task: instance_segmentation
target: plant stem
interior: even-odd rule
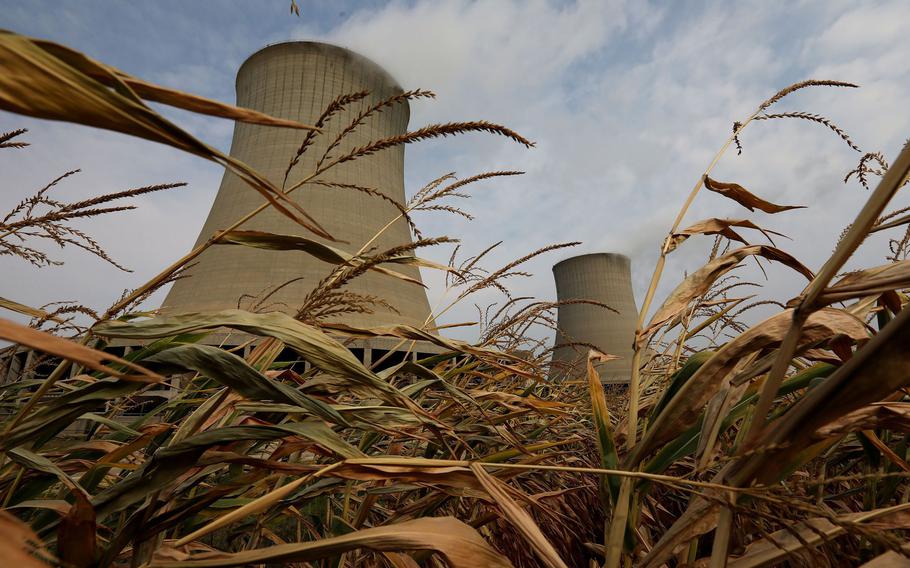
[[[698,193],[704,185],[704,179],[713,171],[720,159],[743,129],[759,114],[760,110],[755,112],[741,124],[739,128],[730,136],[717,153],[702,175],[695,184],[677,215],[667,237],[664,241],[641,308],[639,314],[635,338],[633,346],[633,354],[629,392],[628,432],[625,446],[630,450],[635,446],[638,426],[638,420],[641,350],[647,346],[641,342],[639,337],[643,330],[644,321],[649,311],[663,272],[673,235],[678,229]]]
[[[720,511],[711,554],[709,568],[725,568],[727,564],[727,554],[733,519],[733,513],[732,508],[724,506]]]

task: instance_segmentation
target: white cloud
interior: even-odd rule
[[[480,169],[515,167],[529,171],[525,178],[478,189],[469,210],[477,216],[478,232],[457,221],[426,218],[428,228],[463,237],[469,250],[480,250],[492,240],[508,240],[490,260],[504,262],[552,241],[584,240],[576,252],[615,250],[633,255],[636,288],[641,299],[658,246],[684,198],[730,130],[733,121],[747,116],[761,100],[792,81],[812,77],[862,81],[863,91],[826,90],[799,95],[779,108],[829,113],[846,123],[870,149],[894,147],[904,125],[887,112],[902,105],[910,91],[904,70],[908,55],[890,35],[870,33],[880,18],[902,21],[898,2],[876,9],[844,11],[848,5],[741,3],[710,3],[695,12],[617,3],[564,5],[514,2],[422,2],[415,5],[395,4],[357,15],[325,37],[364,52],[392,71],[407,87],[428,86],[440,92],[439,102],[419,105],[413,122],[479,117],[504,122],[536,140],[539,148],[525,153],[497,140],[474,140],[410,151],[411,180],[422,181],[450,168],[466,175]],[[727,155],[716,171],[720,178],[738,180],[770,200],[811,205],[812,209],[777,216],[755,215],[713,195],[700,196],[686,222],[709,216],[750,216],[795,238],[779,243],[816,269],[834,246],[838,234],[861,204],[864,194],[839,182],[858,157],[817,124],[774,124],[765,122],[752,125],[744,137],[745,156]],[[694,269],[703,261],[707,239],[694,239],[672,257],[661,293],[666,293],[685,269]],[[530,263],[536,279],[514,283],[517,293],[553,297],[549,265],[570,253],[557,253]],[[800,280],[774,269],[767,293],[783,297],[799,292]],[[470,318],[472,307],[452,313],[452,321]],[[837,47],[841,27],[861,31],[845,34],[844,49]],[[869,263],[883,254],[880,249],[867,252]]]
[[[906,23],[910,17],[910,6],[905,2],[875,2],[869,3],[857,4],[839,16],[818,36],[807,41],[808,46],[825,53],[829,57],[842,60],[860,56],[871,57],[873,61],[884,55],[882,48],[887,45],[896,48],[906,40]],[[899,54],[900,48],[891,50]]]

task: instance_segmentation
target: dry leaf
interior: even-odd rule
[[[714,180],[705,175],[704,181],[705,187],[711,191],[720,194],[733,200],[752,211],[758,209],[767,213],[776,213],[794,209],[805,208],[805,206],[785,206],[777,205],[759,198],[740,185],[735,183],[727,183]]]
[[[880,402],[871,404],[848,413],[818,429],[815,433],[815,439],[822,440],[836,436],[840,436],[852,432],[874,429],[883,429],[906,432],[910,431],[910,403],[896,402]]]
[[[59,565],[46,548],[38,536],[34,533],[30,527],[11,514],[5,511],[0,511],[0,565],[21,568],[46,568]]]
[[[95,350],[75,342],[7,320],[0,318],[0,338],[78,363],[83,366],[116,377],[126,380],[155,383],[163,381],[163,377],[143,367],[107,353]],[[124,371],[119,371],[105,365],[103,361],[111,361],[123,365],[137,374],[130,374]]]
[[[306,562],[339,555],[344,552],[364,548],[375,551],[392,552],[411,550],[429,550],[440,554],[452,568],[473,568],[479,566],[494,568],[512,568],[512,563],[482,539],[475,529],[452,517],[426,517],[405,522],[360,530],[343,535],[314,541],[279,545],[229,554],[222,554],[217,558],[199,560],[153,561],[149,568],[212,568],[261,564],[282,564],[292,562]]]
[[[786,236],[775,231],[764,229],[747,219],[730,219],[710,218],[694,224],[687,228],[672,235],[667,252],[671,252],[691,236],[696,234],[713,235],[720,235],[732,241],[736,241],[748,246],[750,245],[744,238],[732,229],[732,227],[739,227],[753,229],[760,232],[774,245],[770,235]]]
[[[404,483],[421,483],[465,489],[481,490],[482,488],[476,477],[471,471],[467,462],[455,462],[447,460],[438,460],[415,458],[362,458],[360,459],[349,459],[325,474],[332,477],[365,481],[379,481],[392,480]]]
[[[46,318],[61,323],[67,323],[63,319],[57,316],[53,316],[44,310],[32,307],[6,298],[0,297],[0,308],[4,308],[33,318],[41,319]]]
[[[763,245],[755,245],[736,249],[716,258],[689,276],[677,286],[664,303],[655,313],[647,327],[643,330],[638,339],[642,345],[656,330],[686,310],[690,302],[703,294],[723,275],[739,265],[742,260],[750,256],[760,256],[786,265],[811,280],[814,276],[812,272],[789,254],[777,248]]]
[[[478,464],[471,464],[471,469],[484,489],[498,505],[502,513],[525,539],[545,566],[552,568],[568,568],[557,552],[546,538],[532,517],[510,497],[505,485],[487,472]]]
[[[317,235],[332,240],[331,236],[294,201],[290,199],[263,176],[245,164],[205,144],[178,127],[144,104],[138,93],[150,95],[152,99],[194,110],[204,107],[209,114],[224,113],[227,106],[204,105],[201,99],[140,82],[130,84],[127,75],[71,49],[44,41],[39,41],[0,29],[0,109],[44,119],[67,121],[123,133],[168,145],[215,162],[229,169],[267,199],[273,207]],[[244,109],[235,108],[230,117],[237,118],[243,114],[251,122],[257,118]]]
[[[256,231],[236,230],[220,234],[215,244],[222,245],[240,245],[269,250],[297,250],[305,252],[325,262],[337,265],[348,263],[353,266],[360,262],[351,254],[339,249],[311,239],[294,235],[285,235]],[[447,270],[446,267],[408,255],[390,259],[386,262],[394,264],[410,264]],[[380,266],[372,266],[371,270],[425,287],[423,283],[419,280]]]
[[[671,440],[695,424],[708,401],[720,389],[728,385],[735,369],[743,358],[753,353],[779,344],[790,328],[793,312],[786,310],[761,322],[726,344],[701,366],[696,372],[676,393],[655,418],[652,424],[627,461],[627,467],[633,466],[664,442]],[[800,343],[805,344],[818,342],[840,334],[855,340],[861,340],[869,337],[864,323],[845,311],[832,308],[824,308],[810,316],[803,328]]]
[[[736,465],[735,473],[729,480],[738,487],[756,481],[767,482],[775,480],[792,466],[804,449],[816,442],[814,433],[851,412],[890,395],[910,382],[910,354],[905,347],[910,341],[910,310],[903,310],[828,378],[807,393],[780,418],[770,423],[744,456]],[[765,448],[757,453],[754,448]]]
[[[872,295],[881,294],[910,287],[910,260],[904,260],[872,268],[849,273],[835,283],[822,291],[817,300],[817,305],[824,305]],[[899,301],[895,307],[895,312],[899,311]]]
[[[846,534],[849,530],[844,526],[852,523],[884,530],[905,529],[910,527],[910,505],[904,504],[870,511],[845,515],[837,518],[837,524],[825,518],[812,518],[776,532],[749,544],[743,555],[737,558],[731,558],[727,564],[727,568],[756,568],[772,565],[783,561],[793,554],[829,542],[833,539]]]

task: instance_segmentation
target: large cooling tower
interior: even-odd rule
[[[631,283],[630,260],[626,255],[610,253],[597,253],[578,256],[561,261],[553,267],[558,301],[563,302],[580,299],[593,300],[614,308],[619,314],[595,305],[579,303],[563,305],[558,308],[558,329],[554,354],[551,376],[577,378],[582,375],[589,347],[582,345],[570,346],[571,343],[596,345],[602,352],[621,357],[621,359],[598,365],[602,381],[606,383],[624,383],[630,381],[633,340],[638,316]]]
[[[341,94],[370,91],[364,100],[331,119],[290,175],[288,187],[312,173],[328,146],[362,109],[403,91],[393,78],[375,63],[345,48],[314,42],[290,42],[268,46],[249,57],[239,69],[236,82],[237,105],[313,125],[327,105]],[[218,244],[201,255],[187,278],[175,282],[161,309],[165,314],[241,307],[249,310],[261,297],[287,281],[299,279],[277,291],[257,309],[263,311],[278,310],[293,314],[307,294],[333,267],[303,252],[273,251]],[[395,206],[377,197],[348,189],[307,184],[291,196],[339,242],[331,245],[354,253],[399,213]],[[372,326],[395,323],[423,326],[430,311],[426,295],[422,287],[373,271],[351,282],[346,290],[379,297],[400,311],[399,315],[377,305],[373,314],[348,314],[332,320],[356,326]],[[300,130],[236,123],[230,154],[256,169],[280,188],[288,165],[307,133]],[[398,202],[404,202],[404,148],[400,146],[342,164],[319,176],[317,180],[375,188]],[[197,240],[197,245],[262,204],[265,199],[231,172],[226,172],[211,210]],[[405,133],[410,112],[406,102],[384,108],[355,129],[330,155],[335,158],[368,142]],[[270,207],[239,228],[317,238]],[[401,220],[385,231],[373,245],[379,251],[410,242],[409,227]],[[417,280],[420,273],[414,266],[386,265]]]

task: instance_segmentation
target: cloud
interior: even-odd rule
[[[869,4],[857,5],[837,16],[831,24],[816,37],[808,39],[807,44],[819,52],[824,52],[830,59],[843,60],[858,57],[871,57],[874,61],[883,55],[882,50],[883,46],[898,46],[905,37],[906,30],[905,23],[910,15],[910,7],[904,2],[877,2]]]
[[[830,113],[847,122],[869,149],[893,148],[902,124],[877,112],[903,103],[910,88],[900,65],[889,72],[886,61],[904,56],[888,38],[862,39],[862,49],[834,50],[838,28],[866,29],[881,17],[899,18],[899,2],[881,6],[881,10],[845,10],[845,6],[706,3],[697,11],[628,4],[483,2],[394,4],[357,14],[322,37],[366,53],[393,72],[406,87],[428,86],[440,92],[439,102],[418,106],[412,123],[476,117],[504,122],[539,142],[535,150],[525,153],[496,140],[469,140],[410,150],[408,165],[412,186],[451,168],[465,176],[479,169],[519,168],[529,172],[521,179],[494,183],[495,189],[478,188],[469,207],[482,231],[473,230],[462,221],[425,217],[428,229],[463,237],[467,251],[481,250],[492,240],[507,239],[489,261],[502,263],[550,242],[582,240],[576,251],[545,256],[528,264],[536,278],[512,282],[517,294],[553,298],[550,265],[569,254],[602,250],[625,252],[633,257],[635,289],[641,300],[659,245],[686,195],[728,135],[733,121],[745,118],[765,98],[787,84],[808,77],[862,80],[865,90],[804,93],[780,104],[780,108]],[[795,239],[778,243],[818,268],[863,200],[863,193],[839,182],[859,157],[816,124],[753,123],[743,138],[747,146],[744,156],[727,155],[716,170],[719,178],[740,181],[768,199],[813,206],[810,210],[776,216],[754,215],[714,195],[699,196],[685,224],[710,216],[752,216]],[[658,299],[687,271],[703,263],[711,240],[693,239],[672,256]],[[794,276],[773,268],[765,285],[770,296],[796,295],[802,285]],[[451,312],[453,321],[472,317],[473,306]],[[746,279],[764,280],[754,266],[743,274]],[[870,251],[864,261],[873,262],[882,249]],[[868,119],[878,123],[875,128],[862,128]],[[856,32],[845,41],[854,46]]]

